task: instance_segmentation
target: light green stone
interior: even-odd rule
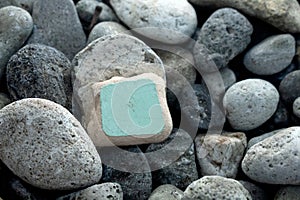
[[[139,79],[141,80],[129,81],[125,81],[106,85],[101,88],[100,93],[100,102],[102,122],[102,128],[106,135],[111,136],[120,136],[156,134],[160,134],[165,126],[162,111],[159,101],[155,83],[151,80],[147,79]]]

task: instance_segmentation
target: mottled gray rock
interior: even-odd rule
[[[241,130],[250,130],[256,128],[261,125],[269,119],[276,111],[279,100],[279,95],[277,89],[270,83],[264,80],[260,79],[248,79],[236,83],[229,88],[224,95],[223,104],[226,112],[226,116],[229,122],[234,129]]]
[[[242,12],[247,14],[258,18],[286,32],[291,32],[296,33],[300,32],[300,7],[297,1],[298,0],[250,0],[252,1],[246,0],[238,0],[240,1],[232,0],[204,0],[206,1],[200,0],[188,0],[191,2],[200,6],[218,7],[232,7],[242,11]]]
[[[294,185],[300,184],[300,170],[299,172],[300,161],[299,157],[300,151],[299,147],[300,139],[300,127],[291,127],[281,131],[274,135],[256,144],[249,149],[246,154],[242,162],[242,168],[245,174],[250,178],[258,182],[266,183],[271,184],[287,184]]]
[[[26,11],[20,8],[12,6],[8,6],[0,9],[0,19],[1,23],[0,30],[0,78],[1,78],[5,70],[6,65],[11,56],[22,46],[27,39],[31,33],[33,28],[33,22],[30,14]]]
[[[236,177],[241,160],[242,160],[244,151],[247,145],[247,139],[245,134],[240,132],[235,133],[229,133],[222,135],[209,134],[203,135],[198,135],[195,139],[195,145],[197,154],[197,160],[200,167],[200,171],[202,176],[210,175],[214,175],[221,176],[229,178],[234,178]]]
[[[101,179],[102,169],[101,160],[92,142],[78,121],[63,107],[55,103],[44,99],[30,98],[17,101],[0,110],[0,135],[0,158],[11,171],[25,181],[36,187],[53,190],[58,190],[75,189],[97,183]]]
[[[65,55],[59,51],[51,47],[39,44],[28,44],[11,57],[7,65],[7,69],[6,73],[8,90],[14,101],[25,98],[44,98],[56,102],[69,109],[71,108],[72,87],[71,80],[71,63]]]
[[[130,200],[135,199],[144,200],[148,199],[151,193],[152,189],[152,178],[149,165],[144,154],[142,152],[139,147],[135,146],[130,147],[125,147],[121,150],[131,152],[128,156],[123,156],[119,154],[113,149],[108,147],[106,148],[102,148],[99,150],[103,165],[103,175],[101,179],[102,182],[115,182],[120,184],[122,188],[123,192],[124,200]],[[115,163],[122,163],[122,167],[123,167],[131,171],[122,171],[114,168]],[[137,163],[138,160],[138,165],[134,164]],[[144,173],[140,173],[141,170]],[[131,162],[134,160],[135,162]]]
[[[156,151],[163,149],[160,154],[164,155],[164,161],[150,156],[148,157],[148,161],[151,168],[155,169],[159,168],[162,164],[161,162],[171,162],[171,154],[178,155],[171,164],[165,167],[158,170],[152,172],[153,183],[158,185],[169,184],[173,185],[180,189],[184,190],[189,184],[198,179],[198,174],[195,159],[195,154],[194,149],[193,140],[189,134],[183,130],[179,129],[175,129],[171,135],[162,143],[152,144],[147,148],[146,153]],[[176,137],[176,142],[172,144],[169,143],[175,139]],[[186,147],[190,147],[186,149]]]
[[[127,28],[120,24],[116,22],[100,22],[102,23],[98,23],[91,31],[88,38],[88,43],[90,43],[95,40],[104,36],[108,35],[119,34],[124,33],[122,34],[127,34],[131,35],[130,31]]]
[[[286,186],[288,187],[284,187],[279,190],[276,195],[274,199],[275,200],[298,200],[299,198],[300,190],[300,186]]]
[[[27,10],[30,14],[32,11],[33,4],[35,0],[1,0],[0,4],[0,8],[8,6],[14,6],[22,8],[25,10]]]
[[[275,130],[268,133],[263,134],[259,136],[251,138],[248,143],[247,150],[254,145],[260,142],[269,137],[274,135],[283,130],[284,129],[278,129],[280,130]]]
[[[300,70],[296,70],[286,75],[279,85],[279,90],[281,97],[284,101],[286,103],[290,105],[292,105],[296,98],[300,97]]]
[[[253,30],[252,26],[245,16],[244,16],[237,11],[231,8],[224,8],[216,11],[209,17],[202,27],[198,35],[197,41],[194,47],[193,51],[196,65],[201,71],[210,72],[216,71],[212,68],[210,66],[206,66],[205,61],[203,58],[214,61],[218,69],[226,66],[230,60],[243,51],[251,41],[251,35]]]
[[[267,38],[249,50],[246,54],[244,58],[244,64],[247,69],[252,72],[259,75],[271,75],[279,72],[286,68],[291,63],[293,58],[295,54],[295,46],[296,48],[295,40],[293,36],[289,34],[282,34],[280,35],[272,36]]]
[[[84,200],[123,200],[123,194],[121,186],[117,183],[104,183],[100,184],[94,185],[85,189],[57,198],[57,200],[73,200],[77,199]]]
[[[299,119],[300,117],[300,97],[299,97],[296,99],[295,100],[293,104],[293,111],[294,115],[298,117]]]
[[[28,43],[39,43],[47,45],[55,48],[61,51],[71,60],[81,49],[85,47],[86,41],[86,37],[84,33],[74,4],[72,0],[63,0],[65,1],[57,0],[46,1],[42,0],[37,0],[34,2],[32,16],[35,26],[33,33],[29,38]]]
[[[146,1],[142,0],[111,0],[110,2],[117,15],[126,25],[132,29],[136,29],[137,32],[150,38],[156,40],[166,43],[175,44],[184,42],[189,39],[190,36],[192,36],[197,26],[197,18],[196,13],[193,7],[185,0],[175,0],[177,1],[167,0]]]
[[[102,8],[101,12],[97,20],[97,23],[104,21],[119,21],[113,10],[108,6],[102,2],[100,2],[96,0],[79,0],[81,1],[77,2],[76,7],[78,14],[81,20],[86,23],[90,24],[92,20],[95,10],[95,9],[97,6]]]
[[[252,183],[245,181],[240,180],[239,182],[248,190],[253,200],[265,200],[269,199],[268,195],[267,194],[263,189],[256,185]]]
[[[183,191],[182,191],[174,186],[172,185],[166,184],[158,187],[154,190],[148,200],[181,200],[183,196]]]
[[[8,97],[9,96],[3,93],[0,93],[0,109],[1,109],[10,103],[11,103],[11,99]]]
[[[217,176],[205,176],[200,179],[190,184],[184,192],[184,200],[204,200],[202,199],[209,200],[214,199],[235,200],[252,200],[252,199],[248,191],[244,188],[242,184],[237,181],[233,179],[226,178]]]

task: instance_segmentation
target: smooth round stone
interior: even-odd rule
[[[235,178],[238,172],[238,168],[241,161],[243,157],[244,151],[247,145],[247,139],[245,133],[229,133],[231,134],[217,135],[210,134],[204,135],[198,135],[195,139],[195,145],[197,154],[197,160],[200,167],[200,171],[202,176],[211,175],[216,175],[225,177],[230,178]],[[207,155],[203,154],[206,152]]]
[[[0,110],[0,124],[1,128],[0,149],[0,158],[9,169],[16,175],[28,183],[39,188],[53,190],[64,190],[75,189],[97,183],[100,179],[102,174],[102,167],[101,160],[90,138],[80,124],[68,110],[58,104],[44,99],[30,98],[17,101]]]
[[[300,143],[300,127],[291,127],[281,131],[274,135],[252,146],[247,152],[242,162],[242,169],[245,174],[250,178],[258,182],[272,184],[285,184],[296,185],[300,184],[300,173],[299,169],[300,161],[299,157],[300,151],[298,144]]]
[[[33,32],[28,41],[29,44],[35,43],[39,43],[47,45],[53,47],[62,52],[71,60],[79,51],[85,47],[86,43],[86,37],[81,24],[73,1],[71,0],[63,0],[65,1],[57,0],[46,1],[42,0],[35,0],[33,7],[32,16],[35,26]]]
[[[205,64],[203,60],[203,56],[208,59],[214,61],[218,69],[226,66],[230,60],[231,60],[240,53],[247,47],[251,40],[251,35],[253,31],[252,26],[245,16],[244,16],[236,10],[231,8],[224,8],[216,11],[211,15],[203,25],[198,35],[196,44],[193,51],[196,65],[202,70],[206,72],[211,72],[216,71]]]
[[[88,43],[90,43],[95,40],[104,36],[118,34],[126,34],[131,35],[130,31],[127,28],[120,24],[116,22],[102,22],[100,23],[99,23],[95,26],[94,27],[90,33],[88,39]]]
[[[97,22],[108,21],[119,21],[117,17],[111,8],[102,2],[100,2],[96,0],[79,0],[81,1],[77,2],[76,7],[78,14],[81,20],[85,22],[90,24],[92,20],[93,16],[95,12],[95,9],[97,6],[102,8],[102,10],[97,20]]]
[[[295,40],[293,36],[289,34],[282,34],[280,35],[272,36],[267,38],[249,50],[246,54],[244,58],[244,64],[247,69],[252,72],[259,75],[271,75],[279,72],[286,68],[291,63],[293,58],[295,54]]]
[[[174,186],[169,184],[165,184],[158,187],[154,190],[148,200],[165,200],[163,199],[170,200],[181,200],[183,196],[183,191]]]
[[[293,111],[294,115],[298,117],[299,119],[300,117],[300,97],[299,97],[294,101],[293,106]]]
[[[237,130],[250,130],[256,128],[261,125],[269,119],[276,111],[279,100],[279,94],[275,87],[270,83],[264,80],[260,79],[248,79],[236,83],[229,88],[226,92],[224,96],[223,103],[227,118],[232,127]]]
[[[1,109],[10,103],[11,103],[11,99],[8,97],[9,96],[3,93],[0,93],[0,109]]]
[[[71,107],[72,88],[71,81],[71,64],[67,57],[61,52],[51,47],[39,44],[28,44],[11,57],[7,65],[7,69],[6,73],[8,90],[14,101],[25,98],[42,98],[50,100],[70,109]]]
[[[194,182],[188,186],[184,192],[184,199],[190,200],[194,200],[199,199],[199,200],[206,199],[213,199],[236,200],[248,200],[252,199],[248,191],[244,188],[242,184],[235,180],[218,176],[205,176],[200,179]]]
[[[300,190],[300,186],[286,186],[288,187],[284,187],[280,189],[277,193],[274,198],[274,200],[295,200],[299,199]]]
[[[269,198],[266,192],[260,187],[250,182],[246,181],[240,181],[242,180],[238,181],[248,190],[253,200],[264,200],[269,199]]]
[[[154,1],[146,0],[111,0],[110,2],[113,8],[118,16],[127,26],[141,34],[152,39],[171,44],[176,44],[184,42],[190,38],[196,30],[197,24],[197,16],[195,11],[191,4],[189,4],[187,0],[178,0],[174,1],[170,0],[158,0]]]
[[[2,77],[5,70],[6,65],[11,56],[23,45],[31,33],[33,28],[33,22],[30,14],[26,11],[20,8],[12,6],[8,6],[0,9],[0,19],[1,23],[0,30],[0,78]]]
[[[300,97],[300,70],[296,70],[286,75],[279,85],[279,90],[281,98],[285,101],[284,102],[290,105],[292,105],[296,98]]]
[[[88,200],[123,200],[123,194],[121,186],[117,183],[104,183],[100,184],[97,184],[82,190],[58,198],[55,200],[71,200],[75,199]]]

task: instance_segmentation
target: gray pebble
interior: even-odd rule
[[[47,45],[55,48],[61,51],[71,60],[81,49],[85,47],[86,42],[86,38],[81,24],[74,4],[72,0],[63,0],[65,1],[57,0],[46,1],[42,0],[37,0],[34,2],[32,16],[35,26],[33,33],[29,38],[28,43],[39,43]]]
[[[195,11],[191,4],[186,0],[175,0],[177,1],[167,0],[146,1],[142,0],[111,0],[110,2],[117,15],[126,25],[132,29],[136,29],[137,32],[145,36],[158,41],[171,44],[176,44],[184,42],[189,39],[190,36],[192,36],[196,29],[197,25],[197,16]]]
[[[300,139],[300,127],[291,127],[281,131],[274,135],[267,138],[251,147],[247,152],[242,162],[242,169],[245,174],[250,178],[258,182],[272,184],[288,184],[295,185],[300,184],[300,170],[299,172],[300,161],[299,157],[300,153],[299,147]]]
[[[149,165],[155,169],[159,168],[163,162],[171,162],[173,155],[178,155],[171,164],[160,169],[152,172],[153,183],[158,185],[169,184],[173,185],[180,189],[184,190],[189,184],[198,179],[198,174],[195,159],[195,155],[193,141],[191,137],[188,133],[183,130],[179,129],[175,129],[168,139],[161,143],[152,144],[147,148],[146,153],[156,151],[163,149],[161,153],[165,159],[163,161],[159,159],[151,157],[147,157],[148,159]],[[171,145],[169,143],[173,140],[176,142]],[[190,147],[186,150],[185,147]],[[176,138],[176,141],[173,139]]]
[[[286,75],[279,85],[279,90],[281,97],[284,101],[286,103],[291,106],[296,99],[296,98],[300,97],[300,70],[296,70]]]
[[[244,64],[247,69],[252,72],[259,75],[271,75],[279,72],[286,68],[291,63],[293,58],[295,54],[295,40],[293,36],[289,34],[282,34],[280,35],[272,36],[267,38],[249,50],[246,54],[244,58]]]
[[[223,103],[227,118],[229,122],[234,129],[241,130],[250,130],[256,128],[261,125],[269,119],[276,111],[279,100],[279,95],[277,89],[270,83],[264,80],[260,79],[247,79],[236,83],[227,90],[224,96]]]
[[[216,11],[209,17],[202,27],[198,36],[197,41],[194,47],[194,56],[197,67],[206,72],[216,71],[203,63],[203,56],[209,60],[214,61],[218,69],[226,66],[230,60],[243,51],[251,41],[251,35],[253,30],[252,26],[245,16],[244,16],[237,11],[231,8],[224,8]]]
[[[269,137],[274,135],[283,130],[284,129],[278,129],[280,130],[276,130],[266,133],[265,133],[259,136],[251,138],[248,143],[247,150],[254,145],[262,141],[267,138],[269,138]]]
[[[247,139],[245,134],[240,132],[236,132],[238,133],[233,133],[221,135],[208,134],[204,135],[198,135],[195,139],[195,143],[197,155],[197,160],[200,167],[200,171],[202,176],[210,175],[214,175],[221,176],[229,178],[235,178],[238,172],[238,168],[243,157],[244,151],[247,145]]]
[[[14,101],[25,98],[42,98],[50,100],[60,104],[65,107],[70,109],[71,107],[72,88],[71,79],[71,63],[65,55],[59,51],[51,47],[39,44],[28,44],[11,57],[7,65],[7,82],[8,90]]]
[[[26,11],[20,8],[12,6],[8,6],[0,9],[0,19],[1,23],[0,30],[0,78],[2,77],[5,70],[6,65],[11,56],[22,46],[27,39],[31,33],[33,28],[33,22],[30,14]]]
[[[266,192],[267,191],[265,191],[260,187],[254,184],[247,181],[240,181],[242,180],[238,181],[248,190],[253,200],[265,200],[269,199],[269,197]]]
[[[248,191],[244,188],[242,184],[235,180],[218,176],[205,176],[200,179],[190,184],[184,192],[184,200],[201,200],[205,199],[210,200],[214,199],[233,200],[252,200],[252,199]]]
[[[53,190],[62,190],[75,189],[97,183],[100,180],[102,172],[102,166],[100,158],[93,143],[77,120],[64,108],[58,104],[44,99],[30,98],[17,101],[0,110],[0,132],[1,136],[0,141],[0,158],[9,169],[15,174],[28,183],[39,188]]]
[[[169,184],[165,184],[158,187],[154,190],[148,200],[181,200],[183,196],[183,191],[182,191],[174,186]]]
[[[0,109],[1,109],[10,103],[11,103],[11,100],[8,95],[4,94],[5,93],[0,93]]]
[[[77,199],[84,200],[123,200],[123,194],[121,186],[117,183],[104,183],[100,184],[94,185],[85,189],[57,198],[57,200],[73,200]]]
[[[104,36],[118,34],[126,34],[131,35],[130,31],[127,28],[120,24],[116,22],[100,22],[102,23],[98,23],[91,31],[88,38],[88,43],[90,43],[95,40]]]
[[[300,186],[286,186],[288,187],[284,187],[279,190],[275,196],[274,200],[299,200],[300,198],[299,199],[300,190]]]
[[[294,115],[298,117],[299,119],[300,117],[300,97],[299,97],[294,101],[293,106],[293,111]]]

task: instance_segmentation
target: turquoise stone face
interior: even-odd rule
[[[164,123],[162,111],[159,101],[155,83],[151,80],[147,79],[139,79],[141,80],[127,81],[109,84],[102,87],[100,91],[100,104],[102,123],[102,128],[106,135],[111,136],[117,136],[144,135],[151,134],[153,135],[161,133],[165,125]]]

